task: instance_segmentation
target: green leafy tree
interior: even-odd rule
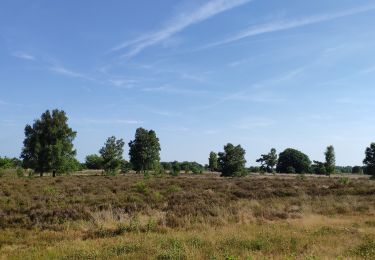
[[[222,171],[222,176],[241,176],[245,174],[245,162],[246,164],[245,155],[245,151],[240,145],[234,146],[233,144],[229,143],[228,144],[224,146],[224,152],[222,152],[218,153],[218,164],[219,164]]]
[[[325,153],[325,165],[326,173],[329,175],[333,174],[335,171],[336,166],[335,163],[335,154],[334,147],[332,146],[328,146]]]
[[[352,169],[352,173],[355,174],[363,174],[363,167],[359,166],[354,166]]]
[[[217,170],[218,166],[218,158],[216,153],[212,151],[211,150],[209,157],[209,166],[208,166],[210,171],[212,172]]]
[[[311,167],[311,172],[315,174],[327,174],[325,163],[318,161],[313,161],[313,165]]]
[[[89,169],[94,169],[98,170],[99,169],[103,169],[103,158],[100,156],[96,154],[90,154],[92,155],[87,155],[85,159],[85,164],[88,170]]]
[[[172,164],[172,169],[170,173],[170,174],[174,176],[178,176],[180,174],[181,168],[180,163],[176,161],[173,161]]]
[[[367,147],[365,153],[365,158],[363,162],[364,166],[365,165],[364,169],[364,173],[366,174],[373,175],[375,176],[375,143],[371,143],[370,147]]]
[[[280,173],[294,173],[292,172],[301,173],[305,173],[309,172],[309,167],[310,169],[311,162],[308,156],[305,154],[299,151],[294,149],[289,148],[280,153],[278,161],[276,170]]]
[[[104,171],[108,174],[113,174],[111,175],[117,174],[117,173],[121,166],[121,164],[123,157],[124,147],[124,143],[123,139],[119,139],[117,140],[115,136],[114,136],[107,138],[106,142],[99,152],[101,156],[103,159],[103,164],[102,164]]]
[[[67,123],[68,119],[64,111],[61,111],[56,109],[51,112],[48,110],[42,114],[40,119],[34,121],[32,126],[26,124],[25,133],[24,146],[21,155],[24,167],[33,169],[42,176],[46,172],[52,172],[54,177],[58,173],[63,173],[69,171],[69,165],[74,158],[76,152],[73,148],[73,141],[77,133],[69,127]]]
[[[121,172],[123,173],[127,173],[131,171],[133,167],[131,163],[130,162],[123,159],[121,162]]]
[[[0,156],[0,168],[5,169],[15,167],[15,166],[12,159],[11,159],[7,157],[1,158]]]
[[[271,173],[274,172],[274,169],[277,163],[277,159],[278,157],[276,151],[276,149],[272,148],[270,152],[267,154],[263,154],[262,153],[261,158],[257,159],[256,162],[261,163],[261,170],[264,171]]]
[[[159,140],[156,135],[155,131],[151,130],[147,130],[143,128],[138,128],[136,131],[134,140],[129,142],[129,151],[130,161],[132,164],[135,171],[139,172],[143,171],[145,174],[149,170],[153,170],[155,165],[160,161],[160,147]]]

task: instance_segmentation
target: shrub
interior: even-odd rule
[[[342,177],[339,179],[339,183],[343,185],[347,185],[350,184],[350,179],[347,177]]]

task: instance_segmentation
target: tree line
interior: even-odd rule
[[[365,155],[363,162],[364,166],[357,166],[349,169],[344,167],[339,168],[335,164],[335,152],[333,146],[328,146],[324,152],[325,162],[311,161],[307,155],[295,149],[289,148],[278,154],[273,147],[268,154],[263,154],[255,161],[260,164],[260,168],[254,167],[246,168],[245,151],[240,145],[226,144],[221,152],[210,152],[208,160],[208,164],[204,166],[196,162],[160,162],[160,143],[155,131],[142,128],[137,129],[133,140],[128,143],[129,149],[129,161],[126,161],[123,157],[125,143],[123,139],[118,139],[114,136],[108,137],[98,154],[87,155],[84,165],[75,158],[76,152],[72,143],[78,133],[68,126],[68,118],[64,111],[56,109],[51,111],[47,110],[31,125],[26,125],[22,151],[20,156],[21,160],[17,158],[0,158],[0,168],[21,167],[33,170],[43,176],[44,173],[52,173],[52,176],[77,170],[83,168],[103,170],[106,174],[111,175],[132,170],[146,174],[150,172],[157,173],[163,173],[167,172],[173,175],[177,175],[182,171],[196,173],[201,173],[205,170],[220,172],[222,176],[244,176],[250,171],[257,171],[271,173],[300,173],[331,174],[338,170],[369,174],[375,175],[375,142],[366,148]]]

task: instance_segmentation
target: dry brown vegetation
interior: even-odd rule
[[[146,179],[138,175],[131,174],[123,176],[68,176],[36,178],[0,178],[0,255],[4,258],[23,259],[27,258],[38,259],[64,258],[69,259],[91,258],[182,259],[249,259],[276,258],[295,259],[348,258],[375,258],[375,181],[366,179],[278,177],[266,177],[224,178],[208,175],[169,177],[153,177]]]

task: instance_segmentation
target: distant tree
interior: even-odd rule
[[[311,162],[308,156],[305,154],[299,151],[294,149],[289,148],[280,153],[278,161],[276,171],[282,173],[294,173],[292,172],[301,173],[305,173],[309,172],[309,167],[310,169]]]
[[[114,136],[107,138],[106,142],[99,152],[103,160],[103,166],[102,164],[104,171],[108,174],[116,174],[120,168],[122,159],[123,159],[124,143],[123,139],[119,139],[117,140],[115,136]]]
[[[352,173],[352,167],[350,166],[336,166],[335,168],[335,172],[340,173],[346,173],[348,174]]]
[[[365,153],[365,159],[363,160],[363,164],[365,165],[364,169],[364,173],[367,174],[371,175],[375,175],[375,143],[371,143],[370,146],[371,147],[367,147]]]
[[[276,166],[278,157],[276,151],[276,149],[272,148],[270,152],[267,154],[263,154],[262,153],[261,158],[257,159],[256,162],[261,163],[261,167],[260,170],[263,171],[270,173],[274,172],[274,167]]]
[[[123,159],[122,161],[121,159],[121,172],[123,173],[127,173],[131,170],[132,170],[133,167],[131,163],[130,162]]]
[[[90,154],[92,155],[87,155],[85,159],[85,164],[88,170],[89,169],[93,169],[97,170],[99,169],[103,169],[103,158],[100,156],[96,154]]]
[[[325,153],[325,166],[326,172],[329,176],[330,175],[335,172],[335,153],[334,148],[331,144],[331,146],[328,146]]]
[[[209,157],[209,164],[208,166],[210,171],[212,172],[217,170],[218,166],[218,158],[216,153],[212,151],[211,150]]]
[[[250,166],[247,170],[252,173],[259,173],[261,171],[260,167],[256,166]]]
[[[221,170],[222,168],[222,176],[241,176],[245,174],[245,162],[246,164],[245,155],[245,151],[240,145],[234,146],[233,144],[229,143],[228,144],[224,146],[224,152],[220,152],[218,155],[218,165],[219,163]]]
[[[0,168],[4,169],[9,168],[10,168],[14,167],[14,163],[13,163],[12,159],[8,158],[9,157],[5,157],[1,158],[0,156]]]
[[[145,172],[149,170],[153,170],[155,163],[160,161],[160,147],[159,140],[156,135],[155,131],[151,130],[147,130],[139,127],[136,131],[134,140],[129,142],[129,146],[130,150],[129,149],[130,162],[132,163],[134,170],[138,172],[142,171]]]
[[[48,110],[42,114],[40,119],[36,120],[32,126],[26,124],[25,131],[25,139],[23,143],[24,145],[21,155],[24,167],[33,169],[42,176],[46,172],[52,172],[54,177],[58,173],[65,173],[70,167],[68,166],[74,158],[76,152],[73,148],[73,141],[77,133],[69,127],[67,123],[68,119],[64,111],[61,111],[56,109],[51,112]]]
[[[178,161],[173,161],[175,162],[172,162],[172,168],[171,175],[175,176],[179,175],[179,174],[181,170],[180,163],[176,162]]]
[[[172,163],[170,162],[162,162],[160,163],[164,170],[169,171],[173,170],[172,169]]]
[[[311,167],[311,172],[315,174],[327,174],[325,163],[318,161],[313,161],[313,165]]]
[[[360,166],[354,166],[352,169],[352,173],[355,174],[363,174],[363,168]]]

